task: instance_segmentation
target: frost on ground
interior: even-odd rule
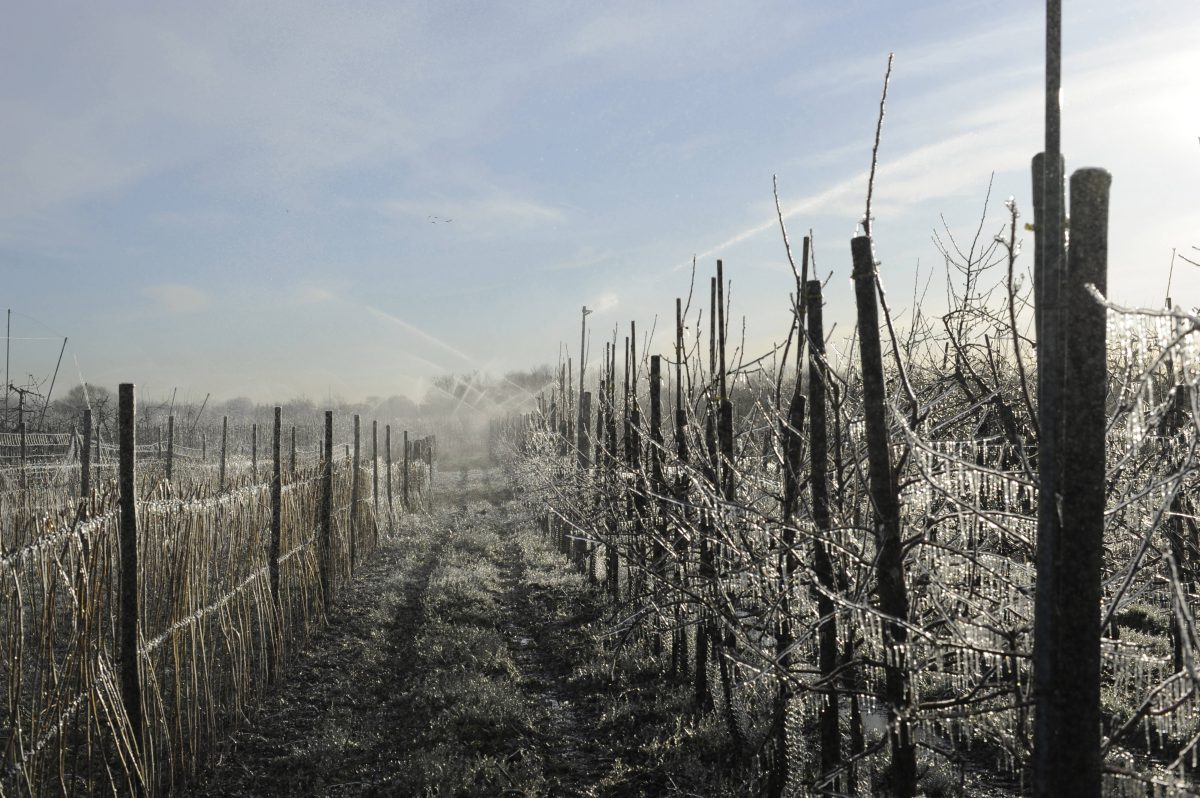
[[[405,517],[329,612],[328,621],[288,670],[285,682],[232,733],[189,793],[204,796],[314,795],[531,795],[562,796],[739,794],[733,774],[721,772],[729,752],[716,720],[691,714],[689,687],[669,682],[655,663],[631,649],[614,651],[602,599],[536,529],[497,471],[474,471],[444,478],[432,513]]]

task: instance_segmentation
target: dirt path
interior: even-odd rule
[[[187,792],[199,796],[611,796],[716,794],[703,785],[717,738],[706,722],[683,724],[691,700],[687,687],[664,682],[661,669],[633,652],[614,656],[603,649],[603,600],[538,531],[497,470],[443,476],[432,514],[405,517],[397,534],[385,541],[329,613],[329,622],[288,668],[286,683],[265,699],[216,754],[214,764]]]
[[[191,794],[206,796],[478,794],[593,795],[601,762],[588,728],[596,721],[594,711],[576,701],[566,683],[572,664],[550,649],[548,634],[567,632],[560,621],[574,609],[554,605],[572,600],[581,583],[553,556],[531,567],[526,555],[543,553],[505,505],[507,497],[491,471],[447,477],[437,511],[423,518],[409,517],[400,533],[385,543],[329,612],[329,621],[289,667],[286,683],[252,712],[251,718],[232,734]],[[525,580],[531,574],[541,580],[532,590]],[[570,582],[576,590],[559,589]]]
[[[387,732],[403,709],[393,685],[404,673],[420,618],[420,600],[441,550],[427,539],[398,540],[382,547],[371,563],[356,574],[356,578],[328,614],[328,624],[315,633],[305,651],[296,658],[281,689],[267,698],[248,722],[231,735],[210,771],[189,793],[202,796],[363,795],[381,770],[392,768],[402,755],[403,740]]]
[[[541,730],[540,740],[550,794],[566,796],[597,796],[602,776],[612,768],[614,753],[599,746],[596,733],[604,710],[602,701],[571,683],[574,665],[565,649],[591,619],[585,608],[563,606],[546,582],[562,576],[563,563],[555,562],[552,569],[530,562],[539,552],[531,547],[528,538],[523,540],[516,524],[511,520],[505,525],[506,559],[503,572],[505,587],[503,628],[520,675],[521,689],[541,704],[548,716],[548,725]]]

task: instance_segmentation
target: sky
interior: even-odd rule
[[[12,309],[11,380],[18,385],[50,376],[65,336],[69,339],[58,384],[135,382],[144,397],[248,397],[261,401],[423,394],[432,378],[447,372],[503,372],[557,361],[561,344],[577,349],[581,306],[592,308],[593,354],[617,325],[655,331],[650,351],[669,351],[675,298],[688,292],[693,257],[703,285],[721,257],[731,287],[732,326],[752,355],[787,336],[791,277],[774,212],[771,177],[776,176],[793,247],[812,229],[818,274],[828,276],[826,326],[852,327],[849,241],[863,215],[872,141],[888,53],[895,53],[873,205],[875,254],[894,309],[903,317],[925,284],[930,311],[943,302],[945,266],[932,237],[945,224],[961,240],[974,236],[992,180],[984,240],[1001,230],[1009,195],[1030,221],[1029,160],[1042,148],[1043,7],[1027,0],[715,2],[283,2],[69,3],[54,1],[11,5],[0,33],[0,309]],[[1065,0],[1062,146],[1069,169],[1099,165],[1112,171],[1109,297],[1126,305],[1161,304],[1173,249],[1200,261],[1200,3],[1191,0]],[[1180,305],[1200,305],[1200,269],[1177,261],[1172,294]],[[1017,264],[1029,268],[1033,237],[1022,229],[1026,255]]]

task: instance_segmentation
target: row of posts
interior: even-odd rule
[[[408,430],[403,432],[404,454],[404,469],[401,476],[403,502],[406,509],[411,507],[409,480],[409,473],[413,459],[426,469],[426,477],[432,484],[436,436],[431,436],[410,441]],[[92,410],[86,409],[83,418],[83,430],[78,443],[78,449],[81,468],[80,497],[89,496],[92,485],[91,473],[93,448],[82,443],[94,439]],[[162,458],[166,480],[172,480],[174,465],[174,415],[167,418],[167,433],[165,448],[160,434],[157,455]],[[228,417],[223,417],[218,466],[218,490],[225,490],[227,486],[228,436]],[[378,509],[378,421],[372,421],[373,491],[375,495],[375,504]],[[392,491],[390,481],[392,460],[391,425],[385,425],[385,454],[388,480],[387,491],[389,511],[392,506]],[[251,424],[251,480],[258,481],[258,423]],[[25,431],[23,422],[20,429],[20,446],[19,465],[23,488],[27,461],[27,451]],[[294,475],[296,471],[297,456],[296,427],[292,426],[290,432],[289,472]],[[359,445],[360,415],[354,414],[355,448]],[[331,439],[322,441],[320,453],[323,460],[333,445]],[[206,439],[202,435],[201,462],[205,462],[207,457]],[[99,436],[95,435],[95,450],[98,456],[100,449]],[[351,458],[347,444],[347,459]]]
[[[119,558],[120,562],[118,640],[122,700],[133,728],[138,751],[145,751],[140,677],[138,671],[139,567],[137,546],[135,392],[133,383],[119,385],[118,414]],[[336,591],[332,573],[334,467],[332,458],[334,411],[325,411],[323,436],[322,489],[317,535],[319,576],[323,598],[327,606]],[[272,600],[280,604],[280,579],[279,564],[282,523],[282,407],[275,407],[271,448],[272,457],[270,491],[271,513],[269,551],[267,563]],[[349,555],[351,575],[357,560],[358,524],[361,498],[358,477],[361,467],[361,420],[357,414],[353,416],[353,463],[350,511]],[[415,448],[432,474],[434,438],[422,439],[421,446],[411,447],[405,430],[402,489],[404,508],[410,507],[409,485],[410,453]],[[371,422],[372,496],[376,516],[380,510],[379,477],[378,422]],[[393,512],[391,426],[386,424],[384,454],[387,508]],[[91,489],[90,446],[81,448],[81,495],[87,498]],[[166,472],[169,479],[172,468],[174,417],[168,419]],[[223,420],[221,470],[221,481],[224,488],[225,463],[228,423]],[[84,412],[83,438],[89,440],[92,434],[91,410]],[[294,473],[296,459],[295,430],[292,426],[290,466]],[[251,433],[255,469],[257,465],[257,424]]]

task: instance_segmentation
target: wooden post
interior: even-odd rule
[[[272,445],[272,475],[270,492],[271,498],[271,536],[268,563],[272,596],[277,608],[280,608],[280,598],[279,583],[280,579],[279,560],[281,543],[282,511],[281,495],[282,481],[281,454],[282,409],[279,405],[274,410]]]
[[[290,434],[290,448],[289,471],[290,475],[294,477],[296,470],[296,456],[297,452],[296,443],[296,426],[292,424]]]
[[[1059,724],[1034,740],[1038,756],[1055,763],[1035,786],[1037,795],[1088,796],[1101,794],[1100,620],[1097,610],[1102,601],[1101,578],[1105,498],[1105,449],[1107,376],[1106,353],[1106,308],[1087,291],[1089,283],[1103,294],[1107,289],[1107,231],[1110,175],[1102,169],[1080,169],[1071,177],[1071,239],[1063,293],[1065,362],[1062,425],[1062,461],[1071,465],[1060,470],[1060,491],[1055,498],[1062,504],[1057,545],[1047,560],[1038,559],[1038,583],[1052,570],[1052,583],[1058,586],[1055,636],[1048,641],[1053,664],[1045,690],[1037,694],[1037,714],[1045,707]]]
[[[86,501],[90,498],[91,486],[91,442],[93,434],[93,420],[91,408],[85,408],[83,418],[83,425],[82,444],[80,452],[81,462],[80,499]]]
[[[633,599],[636,593],[645,583],[645,577],[640,568],[646,563],[646,522],[648,505],[647,498],[647,482],[641,456],[642,450],[640,404],[637,397],[638,387],[636,336],[635,322],[630,321],[629,354],[629,385],[627,434],[628,438],[629,466],[634,477],[633,504],[633,539],[631,547],[634,551],[638,567],[629,583],[629,599]]]
[[[667,549],[665,545],[666,533],[666,516],[669,509],[668,492],[662,464],[665,447],[665,440],[662,430],[662,380],[661,355],[651,355],[649,381],[650,409],[650,490],[654,496],[655,511],[654,522],[650,528],[652,539],[650,570],[654,578],[651,586],[656,596],[660,590],[666,575]],[[656,615],[654,632],[652,640],[652,651],[657,657],[662,651],[662,636],[659,630],[662,615]]]
[[[818,532],[814,538],[814,572],[822,590],[817,592],[818,634],[818,665],[823,681],[831,685],[830,692],[823,700],[819,715],[819,729],[821,772],[826,775],[836,769],[841,762],[840,737],[838,726],[839,711],[837,694],[832,685],[837,666],[837,645],[838,637],[836,609],[831,596],[837,589],[832,562],[824,536],[829,534],[831,524],[828,491],[828,444],[826,410],[825,353],[821,280],[810,280],[806,285],[806,312],[810,352],[809,367],[809,483],[812,502],[811,515]]]
[[[385,453],[386,457],[385,470],[385,477],[388,509],[389,513],[389,530],[393,511],[392,463],[391,434],[391,429],[390,424],[385,426]]]
[[[892,468],[877,300],[876,269],[870,237],[860,236],[852,239],[853,273],[857,309],[867,445],[869,486],[873,507],[879,609],[885,617],[882,630],[885,651],[884,692],[888,715],[888,734],[892,757],[889,779],[891,793],[901,798],[910,798],[915,795],[917,778],[915,750],[908,721],[910,692],[906,657],[908,606],[900,526],[898,491]]]
[[[653,544],[652,548],[653,572],[660,578],[665,577],[666,549],[664,544],[666,532],[665,522],[667,495],[667,488],[663,468],[663,456],[665,449],[665,440],[662,430],[662,372],[660,355],[653,355],[650,360],[649,390],[650,394],[650,454],[651,458],[650,479],[650,487],[659,506],[658,521],[653,530]],[[659,646],[658,637],[656,633],[655,642],[656,653]]]
[[[608,443],[607,459],[609,466],[610,484],[615,484],[618,458],[618,439],[616,409],[615,366],[616,362],[615,347],[615,339],[609,350],[610,357],[607,365],[609,390],[606,406],[606,432]],[[609,593],[614,601],[619,599],[619,550],[616,542],[619,532],[619,525],[611,529],[605,551],[606,573]]]
[[[135,397],[133,384],[123,382],[119,387],[118,423],[119,427],[119,547],[120,569],[119,624],[119,658],[122,701],[134,734],[134,746],[139,755],[143,748],[143,721],[140,680],[138,671],[139,657],[138,645],[139,615],[138,558],[136,504],[136,461]]]
[[[206,462],[207,458],[206,434],[202,431],[201,435],[202,463]]]
[[[722,477],[722,493],[727,501],[734,501],[736,497],[735,480],[733,428],[733,407],[728,395],[726,348],[727,326],[724,297],[723,261],[717,260],[717,288],[718,334],[717,338],[719,365],[718,373],[720,397],[717,425],[717,435]]]
[[[257,483],[257,423],[252,423],[251,434],[252,475],[252,483]]]
[[[404,458],[403,479],[403,503],[406,511],[410,509],[409,477],[410,453],[409,435],[407,429],[403,433]]]
[[[687,475],[689,454],[686,438],[687,422],[684,395],[683,364],[685,356],[682,298],[676,297],[676,310],[675,381],[676,385],[674,438],[678,468],[675,490],[675,498],[683,521],[677,528],[674,544],[676,559],[676,577],[685,589],[689,589],[685,564],[688,558],[689,541],[684,529],[689,526],[688,511],[689,480]],[[682,604],[676,604],[676,628],[672,654],[672,672],[686,678],[689,670],[688,657],[689,640],[687,627],[684,623]]]
[[[720,399],[717,418],[718,472],[723,475],[719,484],[719,491],[725,501],[732,503],[736,498],[736,470],[734,458],[733,419],[733,408],[728,392],[726,348],[727,328],[724,294],[723,261],[718,258],[717,265],[718,378]],[[726,722],[731,738],[738,749],[743,749],[747,743],[732,711],[733,683],[729,661],[723,652],[723,647],[731,647],[735,642],[733,628],[726,623],[723,632],[715,629],[711,641],[719,669],[724,700]],[[720,591],[724,592],[721,547],[717,547],[715,559],[715,581]]]
[[[585,391],[580,394],[579,411],[576,421],[579,474],[581,487],[587,486],[588,472],[591,466],[590,424],[592,395],[590,391]],[[577,534],[574,544],[574,557],[577,567],[582,570],[586,566],[589,543]]]
[[[350,563],[352,572],[356,562],[357,552],[359,493],[360,447],[360,417],[357,413],[353,415],[353,457],[351,475],[351,494],[349,531],[350,537]]]
[[[1065,246],[1063,180],[1065,170],[1061,150],[1061,0],[1047,0],[1045,30],[1044,150],[1032,160],[1034,219],[1036,234],[1034,281],[1038,371],[1037,378],[1038,423],[1038,488],[1037,583],[1034,618],[1034,733],[1033,772],[1034,794],[1040,798],[1075,794],[1074,789],[1091,783],[1087,777],[1072,784],[1080,775],[1073,766],[1064,767],[1058,755],[1077,743],[1066,736],[1069,728],[1053,692],[1061,680],[1058,670],[1061,660],[1076,653],[1058,650],[1060,607],[1061,591],[1055,560],[1060,556],[1061,527],[1058,506],[1062,457],[1061,432],[1064,355],[1061,300]],[[1065,785],[1069,792],[1058,792]]]
[[[373,490],[372,494],[374,509],[377,518],[379,511],[379,480],[378,457],[378,424],[377,420],[372,420],[372,480]]]
[[[173,472],[174,430],[174,415],[168,415],[167,440],[167,444],[165,470],[166,480],[171,481]]]
[[[1032,161],[1034,226],[1037,233],[1035,252],[1035,323],[1037,340],[1038,474],[1039,505],[1038,510],[1037,562],[1047,565],[1038,569],[1033,638],[1035,696],[1043,697],[1034,715],[1035,741],[1033,762],[1035,793],[1045,798],[1054,795],[1061,764],[1049,752],[1055,748],[1051,741],[1064,728],[1059,703],[1053,699],[1053,685],[1059,682],[1056,670],[1063,654],[1055,649],[1059,635],[1059,570],[1050,565],[1058,556],[1061,527],[1056,498],[1059,494],[1062,457],[1062,401],[1065,360],[1061,298],[1063,277],[1062,158],[1057,154],[1051,159],[1041,152]],[[1060,746],[1072,744],[1065,740]]]
[[[601,534],[607,541],[613,533],[608,513],[604,512],[609,481],[608,476],[608,458],[605,449],[606,413],[608,345],[606,341],[604,359],[600,369],[600,376],[596,398],[596,419],[594,452],[595,478],[599,488],[596,505],[604,530]],[[598,544],[593,542],[589,552],[589,572],[593,581],[599,581],[597,562]]]
[[[589,427],[591,415],[591,409],[592,395],[590,391],[581,392],[579,420],[582,422],[578,424],[578,461],[581,469],[589,469],[592,463],[590,433]]]
[[[333,458],[332,450],[333,440],[333,411],[325,411],[323,481],[322,499],[320,513],[321,554],[320,559],[320,580],[326,609],[330,606],[333,596],[333,578],[332,559],[333,555],[332,534]]]
[[[717,399],[716,395],[717,344],[717,280],[714,276],[710,280],[709,349],[709,363],[710,385],[706,402],[704,434],[704,475],[716,491],[719,485],[719,471],[716,422]],[[710,643],[710,628],[714,623],[702,604],[699,610],[700,618],[696,628],[695,647],[695,697],[697,705],[704,710],[711,709],[713,704],[708,677],[708,664],[712,647]],[[712,512],[702,511],[699,526],[699,577],[708,583],[714,580],[715,572],[712,533]]]
[[[228,440],[228,417],[223,415],[222,422],[221,447],[220,452],[219,479],[219,490],[223,491],[225,489],[226,479],[227,450]]]

